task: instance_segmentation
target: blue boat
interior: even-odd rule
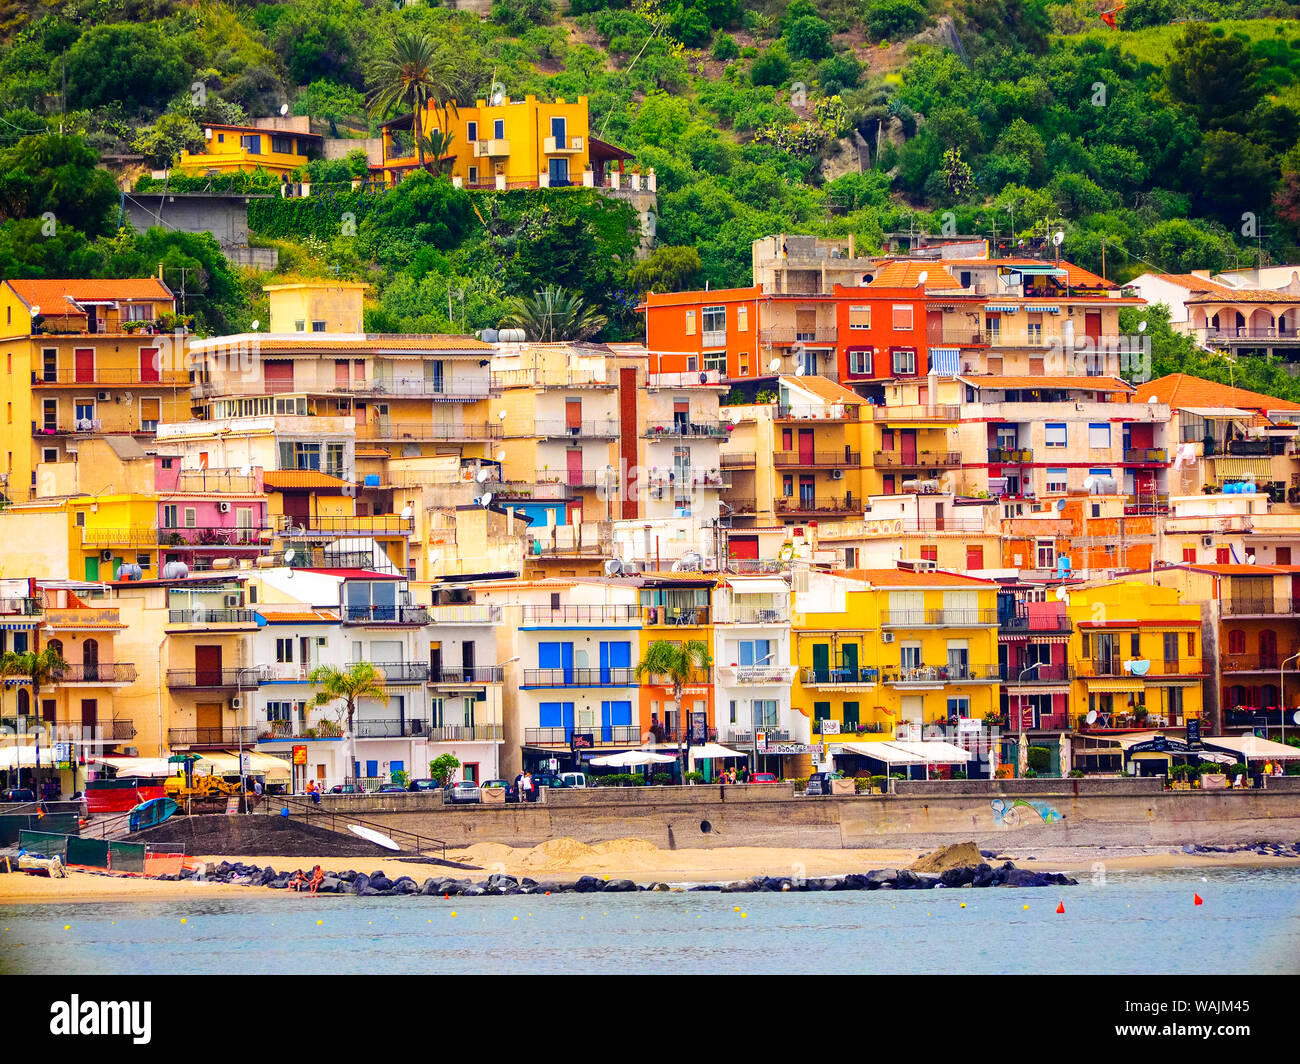
[[[160,824],[176,813],[179,807],[175,801],[169,798],[164,797],[149,800],[133,807],[129,813],[129,831],[134,832]]]

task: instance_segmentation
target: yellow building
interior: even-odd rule
[[[1202,718],[1205,669],[1202,656],[1202,608],[1196,603],[1183,603],[1177,589],[1128,580],[1070,590],[1067,611],[1073,627],[1068,653],[1075,675],[1071,696],[1071,723],[1082,733],[1184,727],[1189,719]]]
[[[499,103],[477,100],[474,106],[445,111],[430,103],[421,122],[422,137],[447,127],[453,138],[440,163],[456,182],[468,188],[499,189],[580,185],[599,188],[607,184],[606,166],[632,158],[631,154],[590,135],[587,96],[570,103],[562,98],[548,104],[529,94],[522,99],[503,98]],[[418,166],[412,117],[409,113],[384,124],[382,164],[374,168],[389,183]]]
[[[43,486],[38,480],[38,465],[65,462],[87,438],[116,435],[150,440],[161,422],[189,419],[189,377],[176,338],[161,332],[174,327],[166,318],[175,312],[174,295],[164,283],[152,277],[126,280],[9,280],[0,285],[0,355],[5,386],[4,415],[0,422],[0,470],[4,476],[3,494],[14,501],[57,492],[53,481]]]
[[[869,495],[902,493],[909,482],[934,480],[939,491],[951,492],[962,466],[963,455],[955,437],[960,415],[961,385],[953,378],[932,382],[922,379],[889,382],[884,385],[885,405],[865,407],[872,416],[871,422],[864,425],[864,447],[871,455],[870,462],[864,460],[863,478]]]
[[[204,125],[203,130],[205,146],[203,151],[194,153],[183,151],[176,168],[183,173],[195,176],[232,173],[237,171],[250,172],[260,169],[285,177],[306,164],[310,158],[319,156],[324,137],[303,130],[283,130],[233,125]]]
[[[793,707],[811,717],[814,737],[836,734],[869,741],[921,736],[922,727],[959,718],[982,718],[999,713],[997,583],[944,571],[855,570],[846,575],[809,572],[807,590],[796,590],[794,624],[796,677],[792,697]]]

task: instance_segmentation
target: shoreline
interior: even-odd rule
[[[190,858],[210,864],[245,862],[284,871],[309,870],[318,863],[325,872],[380,871],[394,879],[404,875],[416,880],[444,876],[482,880],[495,873],[535,879],[572,881],[585,874],[604,879],[629,879],[640,885],[658,882],[685,885],[729,882],[757,876],[835,877],[888,868],[907,868],[926,851],[917,848],[836,850],[745,847],[707,850],[663,851],[642,840],[624,839],[589,847],[570,839],[557,839],[536,848],[515,850],[499,844],[479,844],[448,854],[449,858],[480,867],[472,872],[384,857],[362,858],[247,857],[229,856]],[[1106,873],[1218,868],[1300,868],[1300,857],[1280,857],[1247,852],[1221,853],[1189,853],[1154,847],[1028,847],[1003,849],[985,861],[995,866],[1011,859],[1020,868],[1038,872],[1063,872],[1087,880],[1103,865]],[[289,893],[234,884],[149,879],[71,870],[67,879],[52,879],[15,873],[0,876],[0,905],[222,897],[249,891],[258,895]]]

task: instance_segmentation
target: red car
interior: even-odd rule
[[[777,777],[771,773],[753,773],[748,781],[753,784],[759,784],[778,783]]]

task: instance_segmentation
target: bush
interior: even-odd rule
[[[704,777],[702,773],[698,771],[690,771],[685,774],[684,778],[685,782],[692,783],[700,783],[704,782]]]
[[[653,783],[657,785],[667,785],[672,783],[673,777],[671,773],[663,772],[654,773],[653,779]]]
[[[754,85],[779,86],[788,78],[790,69],[789,61],[783,51],[776,46],[772,46],[758,56],[754,61],[751,71],[751,79]]]
[[[1083,770],[1075,768],[1069,771],[1069,778],[1083,778],[1085,774]]]
[[[878,0],[870,6],[866,21],[869,32],[876,40],[892,40],[916,33],[925,22],[926,14],[924,6],[916,0]]]
[[[734,37],[729,34],[719,32],[715,38],[711,51],[712,57],[720,61],[726,61],[738,58],[740,54],[739,48]]]
[[[1048,771],[1050,764],[1050,753],[1047,748],[1040,746],[1030,746],[1027,753],[1028,767],[1037,773],[1044,773]]]
[[[613,773],[593,778],[593,784],[600,786],[645,786],[645,777],[638,773]]]
[[[817,60],[827,58],[833,54],[830,44],[831,29],[828,23],[813,14],[795,19],[787,28],[785,34],[790,54],[797,59]]]

